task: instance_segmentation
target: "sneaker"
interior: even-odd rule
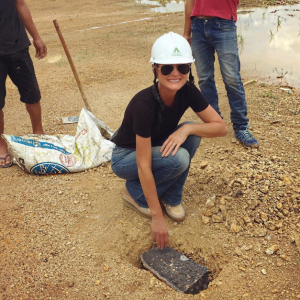
[[[247,125],[244,125],[239,128],[235,130],[235,136],[238,141],[241,142],[244,147],[256,147],[256,149],[259,145],[258,141],[255,138],[253,133],[249,130]]]
[[[129,208],[134,210],[142,216],[151,219],[152,217],[152,216],[149,208],[146,208],[139,206],[129,194],[126,190],[123,196],[123,202],[125,206]]]
[[[167,204],[163,201],[161,201],[164,207],[167,214],[172,220],[176,221],[180,221],[184,219],[185,217],[185,211],[182,205],[183,204],[175,205],[177,206],[172,206],[168,204]]]

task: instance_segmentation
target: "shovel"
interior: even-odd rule
[[[61,42],[72,70],[79,89],[85,106],[85,108],[91,112],[92,112],[89,104],[85,95],[80,81],[76,70],[64,39],[59,27],[57,20],[53,20],[53,22]],[[78,123],[79,117],[80,116],[73,116],[71,117],[62,117],[62,120],[63,124]]]

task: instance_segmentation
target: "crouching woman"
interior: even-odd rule
[[[165,209],[166,213],[172,220],[179,221],[185,219],[185,212],[181,203],[183,189],[189,170],[191,160],[200,144],[201,138],[207,138],[223,136],[227,135],[227,129],[223,120],[207,102],[195,85],[191,71],[191,65],[194,61],[189,43],[181,35],[171,32],[157,39],[152,48],[151,57],[152,68],[154,75],[154,84],[136,94],[127,106],[122,123],[112,140],[116,145],[113,151],[111,165],[113,172],[118,176],[126,180],[126,188],[123,198],[125,206],[133,209],[144,217],[151,218],[151,230],[153,239],[161,249],[168,245],[168,231],[166,222],[161,207]],[[179,124],[180,119],[190,106],[202,122],[200,123],[187,122]]]

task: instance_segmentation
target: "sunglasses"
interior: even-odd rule
[[[169,75],[173,71],[174,67],[173,65],[162,65],[164,66],[158,67],[156,68],[161,70],[161,74],[165,76]],[[184,75],[188,74],[188,73],[190,70],[190,65],[188,64],[180,64],[175,66],[180,73]]]

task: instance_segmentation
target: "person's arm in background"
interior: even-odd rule
[[[36,55],[34,56],[40,59],[44,58],[47,54],[47,48],[46,46],[40,37],[35,25],[32,19],[30,11],[27,5],[24,0],[15,0],[17,10],[23,24],[26,29],[33,39],[33,44],[36,50]]]
[[[191,44],[191,21],[190,17],[193,9],[195,0],[186,0],[185,9],[185,18],[184,31],[183,35],[186,40]]]

